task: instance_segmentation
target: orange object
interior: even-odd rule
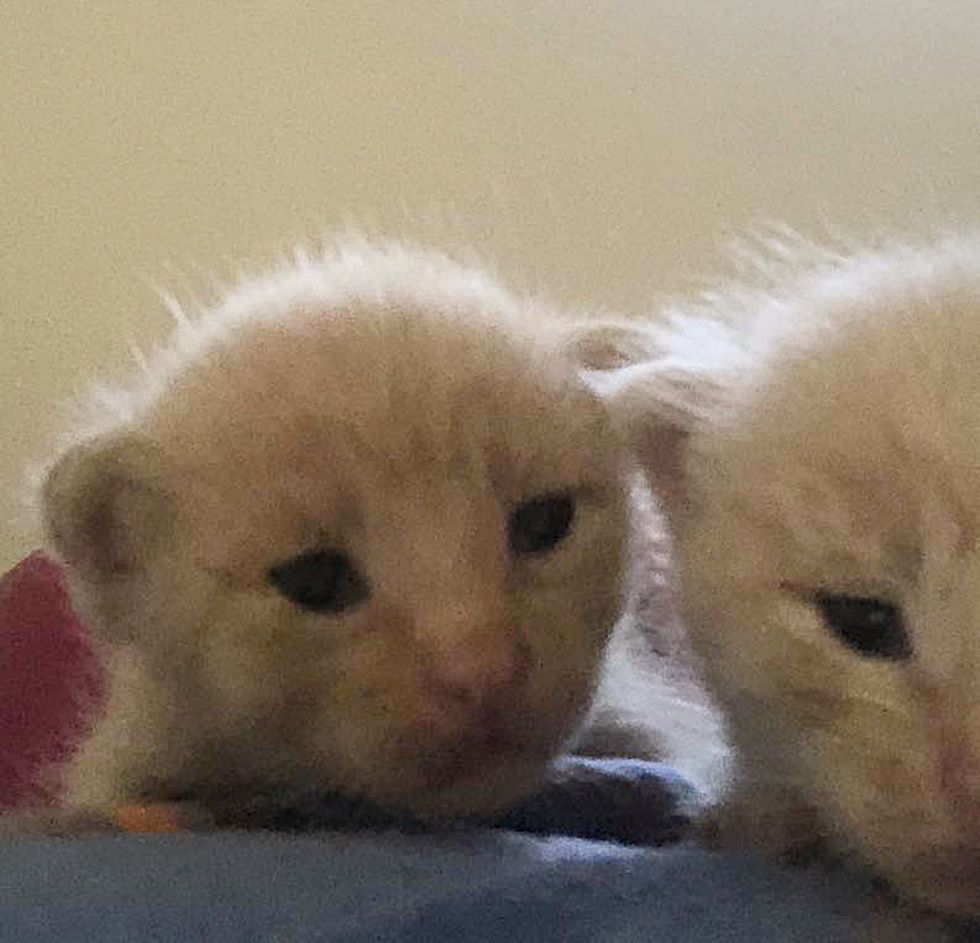
[[[125,832],[140,834],[163,834],[179,832],[182,828],[180,817],[172,807],[160,803],[160,805],[138,805],[122,806],[113,814],[113,821],[116,827]]]

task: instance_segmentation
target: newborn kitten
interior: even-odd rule
[[[669,312],[662,324],[623,324],[594,329],[593,346],[628,344],[627,366],[612,365],[594,381],[617,410],[666,505],[681,575],[684,617],[729,723],[740,765],[720,825],[721,839],[774,852],[796,851],[815,838],[840,852],[856,854],[899,888],[937,907],[980,915],[980,288],[980,236],[974,235],[850,256],[783,249],[762,289],[735,289]]]
[[[43,515],[52,550],[66,567],[77,608],[110,657],[109,705],[67,771],[66,800],[74,808],[103,809],[133,802],[187,800],[210,809],[335,792],[420,818],[490,815],[537,786],[549,762],[575,731],[589,703],[604,645],[621,608],[626,512],[624,457],[604,408],[560,346],[553,313],[440,256],[391,247],[349,246],[322,260],[300,260],[290,269],[244,285],[180,330],[137,389],[115,399],[115,414],[58,458],[43,483]]]

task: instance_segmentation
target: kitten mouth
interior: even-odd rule
[[[494,767],[527,758],[528,746],[511,726],[499,723],[485,725],[436,750],[421,762],[421,776],[427,787],[439,789],[455,785],[461,781],[474,778]]]

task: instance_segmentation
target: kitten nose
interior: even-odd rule
[[[435,681],[454,700],[474,709],[505,703],[513,697],[525,673],[521,648],[505,620],[496,618],[485,619],[469,617],[459,612],[452,612],[427,622],[425,632]]]
[[[491,655],[480,653],[463,662],[458,661],[449,666],[444,666],[439,679],[442,686],[452,698],[470,708],[482,710],[504,704],[514,696],[520,676],[515,655],[510,652],[496,652]]]

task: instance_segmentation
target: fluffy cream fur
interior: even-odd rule
[[[595,377],[597,387],[614,403],[667,505],[683,586],[683,613],[729,722],[741,765],[720,825],[724,838],[779,852],[797,848],[815,834],[839,851],[855,852],[901,888],[940,907],[980,914],[980,435],[980,236],[947,237],[932,244],[839,254],[776,244],[758,288],[725,290],[696,305],[671,310],[662,324],[626,324],[599,329],[592,349],[627,347],[629,365]],[[883,599],[901,608],[913,651],[907,660],[872,659],[849,648],[827,626],[814,600],[825,592]]]
[[[68,771],[67,800],[77,806],[102,807],[136,799],[190,798],[204,803],[335,790],[423,816],[489,814],[532,788],[589,705],[601,652],[622,604],[621,566],[626,534],[624,454],[601,402],[582,382],[560,342],[552,312],[508,293],[486,275],[430,253],[356,245],[247,283],[200,316],[186,319],[134,390],[104,396],[101,423],[56,460],[43,487],[43,512],[52,548],[66,565],[77,607],[111,654],[111,694],[108,709]],[[363,603],[339,615],[309,613],[283,597],[268,580],[270,568],[314,548],[344,551],[355,563],[371,589]],[[577,501],[571,532],[552,552],[518,558],[508,548],[508,515],[530,497],[565,492]]]

